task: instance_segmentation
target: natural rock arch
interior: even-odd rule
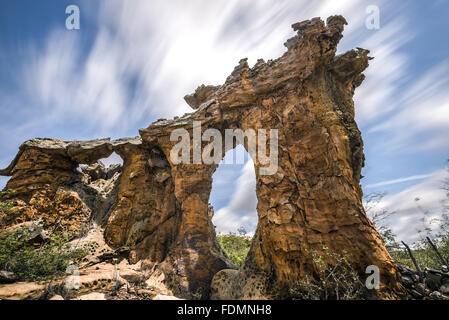
[[[257,213],[256,180],[254,165],[252,158],[246,151],[243,146],[239,145],[233,150],[228,151],[224,156],[213,175],[212,189],[209,201],[212,207],[212,221],[217,234],[224,236],[233,233],[247,237],[252,237],[256,229],[258,220]],[[233,160],[238,158],[238,161]]]
[[[192,95],[186,97],[186,101],[198,111],[175,120],[157,122],[140,132],[144,143],[158,145],[167,156],[173,144],[169,139],[171,130],[180,127],[190,130],[194,120],[201,121],[204,131],[208,128],[279,129],[279,170],[274,176],[261,176],[257,169],[260,165],[256,162],[259,225],[247,260],[240,272],[220,272],[227,275],[228,284],[223,284],[218,274],[212,287],[215,298],[244,298],[265,297],[286,287],[298,278],[314,272],[308,248],[319,250],[322,243],[335,251],[347,250],[360,271],[373,264],[380,267],[384,286],[395,288],[395,267],[374,227],[364,212],[361,200],[360,175],[363,164],[363,141],[354,119],[353,93],[364,77],[361,72],[368,66],[368,51],[361,49],[336,56],[336,47],[346,22],[342,17],[330,17],[326,25],[318,18],[292,26],[299,34],[286,42],[288,51],[279,59],[265,63],[261,59],[251,70],[245,60],[241,61],[222,87],[202,86]],[[179,239],[200,238],[192,235],[204,235],[207,225],[206,216],[213,166],[199,165],[172,165],[172,176],[175,182],[175,193],[182,208],[183,220],[203,220],[202,226],[184,224]],[[204,238],[202,246],[195,242],[195,255],[199,248],[213,251]],[[209,253],[210,258],[220,266],[222,258]],[[201,268],[196,265],[193,278],[200,279]],[[257,279],[248,281],[248,273]],[[202,252],[203,259],[208,253]]]
[[[115,152],[123,158],[124,164],[118,184],[115,203],[108,213],[108,219],[104,226],[106,241],[113,247],[131,247],[129,259],[134,262],[144,260],[153,270],[152,276],[161,280],[177,294],[188,297],[197,293],[217,299],[280,298],[298,278],[315,273],[309,249],[320,251],[323,244],[337,252],[345,249],[350,255],[351,262],[362,274],[368,265],[377,265],[381,272],[381,290],[373,293],[378,297],[392,297],[402,291],[398,286],[396,268],[372,223],[367,218],[362,205],[360,181],[364,159],[362,138],[354,119],[353,92],[364,80],[363,70],[368,66],[368,50],[358,49],[336,56],[336,49],[346,22],[342,16],[332,16],[325,23],[318,18],[292,25],[298,34],[285,43],[288,50],[282,57],[266,62],[260,59],[252,69],[244,58],[222,86],[202,86],[184,99],[197,111],[172,120],[159,120],[140,132],[141,138],[84,142],[68,142],[56,140],[32,140],[24,144],[12,164],[0,174],[13,176],[6,187],[18,187],[25,202],[29,201],[37,191],[46,191],[50,202],[54,199],[56,190],[76,179],[75,169],[79,163],[91,163]],[[212,178],[217,165],[172,163],[170,152],[175,143],[169,139],[173,129],[185,128],[193,136],[193,121],[200,121],[203,131],[209,128],[218,129],[224,135],[224,129],[278,129],[278,151],[279,167],[275,175],[260,175],[261,164],[255,160],[259,222],[250,252],[242,268],[234,270],[216,242],[208,212]]]

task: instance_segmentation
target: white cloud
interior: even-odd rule
[[[358,46],[371,50],[370,56],[375,57],[370,62],[370,66],[365,72],[366,78],[362,85],[356,90],[354,98],[356,109],[356,113],[357,119],[362,125],[372,123],[399,106],[394,97],[398,94],[401,83],[406,77],[408,69],[408,57],[406,53],[401,52],[401,47],[413,38],[407,27],[406,23],[400,17],[376,31]]]
[[[383,181],[382,181],[378,183],[366,185],[365,188],[371,188],[383,186],[396,184],[404,182],[419,180],[431,177],[434,174],[426,174],[422,175],[417,175],[406,177],[391,180]]]
[[[387,132],[391,138],[384,143],[388,148],[388,150],[407,150],[418,151],[435,149],[449,146],[449,60],[445,60],[428,71],[418,80],[406,89],[398,100],[398,104],[401,105],[401,109],[384,122],[378,124],[371,129],[371,132]]]
[[[223,233],[236,232],[239,227],[243,226],[248,231],[250,235],[253,235],[258,223],[256,188],[256,180],[253,160],[249,160],[242,169],[240,176],[236,182],[236,186],[231,199],[226,206],[217,210],[212,220],[214,224],[217,228],[217,232]],[[231,190],[227,190],[228,193]]]
[[[94,35],[91,47],[86,46],[86,39],[93,30],[87,29],[85,22],[77,32],[69,32],[62,27],[48,35],[44,49],[39,50],[37,44],[23,63],[21,77],[17,83],[25,85],[12,100],[20,100],[22,105],[31,105],[35,108],[41,108],[39,120],[31,119],[24,123],[22,132],[31,127],[50,126],[59,121],[77,119],[99,134],[106,135],[131,128],[143,120],[149,122],[157,117],[170,117],[192,111],[183,100],[184,95],[190,93],[200,84],[222,84],[241,58],[248,57],[251,64],[259,58],[276,58],[285,50],[283,42],[294,34],[289,25],[298,21],[316,16],[326,17],[333,14],[344,14],[351,23],[344,34],[348,35],[361,26],[365,15],[365,4],[361,1],[329,1],[311,2],[304,0],[297,1],[251,0],[186,1],[174,0],[169,2],[160,0],[126,2],[110,0],[100,2],[97,16],[91,13],[84,15],[85,19],[96,19],[98,30]],[[86,3],[86,10],[93,7]],[[1,97],[10,96],[9,92]]]
[[[397,239],[410,243],[420,239],[420,235],[419,230],[429,226],[435,231],[438,231],[439,225],[436,221],[432,224],[428,223],[434,219],[441,217],[443,210],[443,203],[448,201],[445,191],[442,188],[444,179],[448,176],[447,170],[438,170],[432,174],[429,178],[402,191],[396,194],[388,195],[379,203],[377,209],[384,209],[395,213],[388,219],[387,223],[397,235]],[[422,219],[423,217],[427,217],[423,223]]]

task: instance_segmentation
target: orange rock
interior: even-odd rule
[[[300,278],[315,275],[310,249],[321,252],[324,245],[336,252],[348,251],[351,262],[362,275],[369,264],[379,266],[381,273],[381,290],[372,293],[375,298],[394,298],[401,293],[396,267],[373,224],[369,221],[362,206],[360,180],[364,159],[362,138],[354,118],[353,94],[364,78],[363,72],[368,66],[368,50],[358,49],[336,56],[337,47],[346,21],[342,16],[332,16],[325,23],[318,18],[292,25],[298,34],[284,43],[288,50],[282,57],[266,62],[260,59],[252,69],[243,58],[222,86],[202,86],[184,99],[197,111],[172,120],[159,120],[140,132],[141,138],[114,140],[70,141],[35,139],[22,144],[18,155],[7,169],[0,170],[0,174],[13,176],[6,187],[19,191],[15,198],[24,201],[19,206],[23,211],[14,223],[44,217],[48,226],[62,224],[67,232],[76,235],[90,219],[101,216],[107,243],[113,247],[131,246],[130,261],[143,260],[154,269],[176,295],[186,297],[199,294],[204,298],[238,299],[245,298],[279,298]],[[176,142],[169,141],[172,130],[183,128],[192,133],[192,121],[200,121],[203,131],[214,127],[224,135],[224,129],[278,129],[278,171],[272,175],[261,175],[258,169],[264,167],[258,159],[254,159],[256,172],[259,222],[248,257],[240,269],[236,270],[217,244],[210,216],[209,199],[215,165],[195,164],[173,164],[169,154]],[[110,155],[114,150],[125,160],[120,177],[110,182],[106,193],[103,183],[94,183],[75,170],[79,163],[89,164]],[[227,151],[223,142],[223,154]]]

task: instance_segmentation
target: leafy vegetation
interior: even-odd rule
[[[48,240],[37,246],[29,241],[30,237],[30,233],[23,228],[0,239],[0,269],[13,272],[20,280],[34,281],[39,280],[47,280],[63,274],[69,264],[77,262],[84,257],[87,253],[85,249],[78,249],[72,250],[67,243],[67,238],[61,235],[51,235]]]
[[[16,193],[17,195],[17,191],[12,189],[7,189],[3,191],[0,191],[0,198],[9,198],[15,195]]]
[[[365,293],[365,288],[356,271],[351,265],[349,261],[349,255],[345,250],[340,254],[334,252],[324,245],[322,249],[323,254],[319,254],[315,249],[310,251],[318,276],[314,279],[307,277],[303,279],[299,279],[296,283],[290,290],[291,297],[294,299],[309,300],[353,300],[362,299]],[[333,261],[332,264],[325,263],[325,261]]]
[[[19,229],[0,238],[0,270],[12,271],[20,280],[31,281],[51,279],[64,273],[68,265],[76,262],[83,258],[88,252],[84,249],[78,249],[72,250],[67,243],[69,239],[62,235],[51,234],[46,240],[39,244],[33,244],[31,232],[25,229]],[[13,208],[18,204],[12,199],[16,193],[14,189],[0,192],[0,211],[3,223],[7,224],[15,218],[15,214]]]
[[[245,259],[250,249],[251,243],[251,238],[247,236],[246,237],[247,231],[242,227],[237,230],[238,234],[232,232],[228,234],[224,235],[218,235],[217,239],[221,247],[233,263],[237,266],[241,266]]]
[[[449,207],[446,202],[442,204],[442,212],[439,218],[431,218],[429,212],[423,209],[420,205],[421,198],[415,198],[416,208],[419,209],[422,215],[421,222],[422,225],[416,230],[419,236],[419,240],[409,245],[418,265],[422,269],[426,268],[440,269],[443,263],[427,239],[429,237],[445,261],[449,261]],[[374,193],[365,197],[365,207],[368,215],[375,225],[392,257],[400,266],[416,269],[409,255],[405,250],[405,247],[398,241],[396,236],[388,224],[388,218],[395,214],[395,212],[389,212],[385,210],[379,210],[376,208],[385,195],[381,193]],[[446,191],[447,200],[449,201],[449,177],[443,183],[442,189]]]
[[[1,192],[0,193],[0,199],[3,199],[3,201],[0,201],[0,212],[4,223],[8,223],[13,220],[16,216],[12,209],[14,207],[17,205],[16,201],[12,200],[8,200],[17,193],[16,192],[15,190],[6,190]]]
[[[411,245],[412,253],[419,267],[423,269],[424,268],[440,269],[443,264],[439,257],[426,238],[426,237],[433,238],[432,241],[445,261],[449,261],[449,220],[447,214],[443,214],[441,219],[439,219],[440,223],[440,231],[435,234],[432,234],[432,229],[428,230],[425,235],[421,235],[421,239]],[[392,235],[393,241],[397,244],[394,248],[390,248],[389,252],[395,261],[400,265],[412,269],[416,269],[408,253],[397,243],[395,235]]]

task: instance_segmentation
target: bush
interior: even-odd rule
[[[438,218],[434,218],[428,211],[421,207],[420,203],[421,199],[418,197],[414,199],[418,210],[422,213],[421,226],[414,226],[420,238],[417,242],[410,244],[411,251],[417,263],[421,270],[425,268],[440,269],[443,263],[425,237],[429,237],[445,260],[449,262],[449,175],[443,182],[442,189],[446,191],[447,199],[442,202],[442,215]],[[378,205],[384,196],[384,193],[373,193],[365,196],[364,203],[367,214],[375,225],[381,236],[391,256],[400,266],[416,269],[407,251],[405,251],[405,247],[396,240],[396,236],[387,223],[388,218],[396,213],[377,209]]]
[[[53,235],[46,241],[37,247],[29,241],[29,232],[23,229],[21,229],[0,239],[0,269],[13,272],[20,280],[33,281],[47,280],[63,274],[69,264],[78,262],[88,253],[83,249],[78,249],[72,250],[67,243],[67,238],[60,235]]]
[[[423,216],[421,220],[422,227],[416,231],[420,236],[420,240],[413,243],[410,246],[412,253],[421,271],[425,268],[440,269],[443,263],[431,245],[426,238],[429,237],[445,261],[449,261],[449,215],[447,212],[448,208],[444,206],[442,215],[438,218],[428,218],[429,213],[421,208],[418,203],[420,199],[416,197],[415,201]],[[393,250],[389,250],[392,257],[400,266],[406,267],[412,269],[416,269],[408,253],[404,249],[394,248]],[[438,227],[439,231],[434,231],[435,224]]]
[[[427,240],[424,239],[412,244],[411,249],[413,255],[422,272],[423,268],[440,269],[443,264],[438,256]],[[440,253],[446,261],[449,261],[449,232],[444,234],[440,234],[432,240],[435,245]],[[392,257],[398,264],[398,265],[412,269],[416,269],[408,253],[404,250],[394,250],[389,252]]]
[[[0,212],[4,223],[8,223],[16,218],[13,211],[11,209],[17,205],[16,201],[8,199],[10,198],[16,194],[16,190],[6,190],[1,192],[0,193],[0,199],[4,200],[0,202]]]
[[[251,243],[251,238],[241,235],[239,236],[233,233],[225,235],[218,235],[217,239],[221,247],[233,263],[237,266],[241,266],[245,259],[250,249]]]
[[[320,255],[316,250],[309,250],[317,272],[316,278],[307,277],[304,279],[299,279],[296,283],[290,290],[291,297],[294,299],[307,300],[355,300],[362,299],[365,293],[364,286],[360,279],[358,274],[348,261],[349,256],[345,250],[340,254],[335,253],[325,246],[323,246],[323,250],[324,254]],[[333,261],[332,265],[324,261]]]

